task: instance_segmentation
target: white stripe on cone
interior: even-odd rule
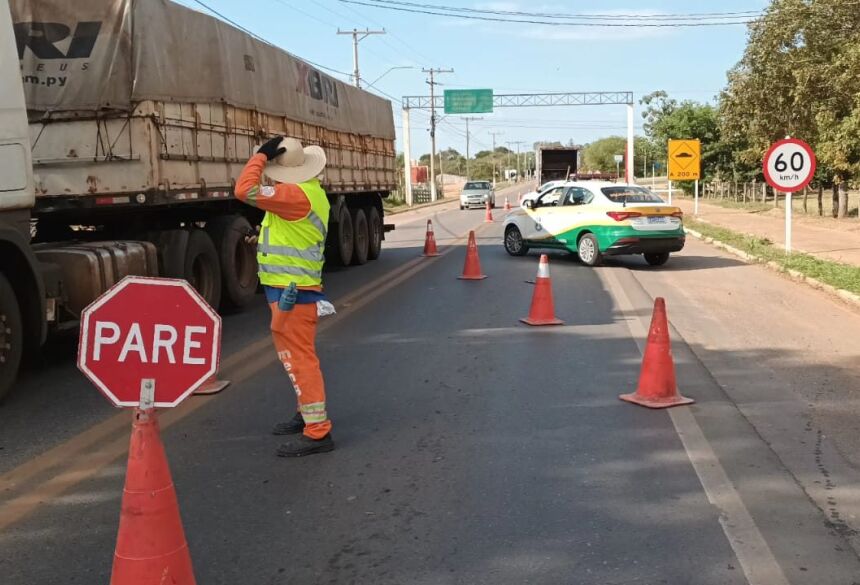
[[[431,220],[428,220],[427,225],[427,233],[432,234],[434,233],[433,225]]]
[[[540,258],[539,266],[537,274],[537,278],[550,278],[549,270],[549,266],[548,257],[546,254],[542,254]]]

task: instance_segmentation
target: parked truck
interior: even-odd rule
[[[536,150],[536,176],[538,185],[542,185],[548,181],[561,180],[567,180],[577,173],[579,156],[579,151],[578,147],[563,147],[555,146],[549,147],[539,146]]]
[[[0,0],[0,399],[12,387],[23,356],[37,352],[51,332],[76,327],[82,308],[127,274],[185,278],[215,307],[241,308],[251,300],[257,289],[255,249],[244,241],[261,219],[260,212],[233,199],[233,184],[257,145],[273,135],[287,135],[325,148],[329,162],[322,179],[332,206],[326,249],[326,260],[344,265],[364,263],[379,256],[385,229],[382,201],[396,185],[392,105],[388,101],[334,79],[313,66],[216,19],[165,0]]]

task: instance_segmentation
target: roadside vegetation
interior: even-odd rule
[[[666,141],[671,138],[698,138],[702,143],[703,183],[725,201],[727,190],[737,202],[781,204],[782,197],[763,185],[761,161],[769,145],[789,135],[810,143],[819,159],[810,197],[809,213],[818,213],[817,197],[820,188],[824,200],[820,214],[840,218],[854,217],[859,195],[849,190],[860,186],[860,11],[855,0],[772,0],[760,18],[749,25],[747,46],[741,59],[727,74],[728,82],[712,103],[675,100],[664,91],[656,91],[642,98],[645,136],[636,141],[634,166],[637,175],[654,173],[666,176]],[[621,137],[608,137],[586,146],[584,155],[589,164],[599,164],[602,171],[615,171],[614,160],[599,153],[606,148],[622,154]],[[679,183],[679,188],[692,193],[692,184]]]
[[[704,236],[712,238],[757,258],[763,262],[774,262],[785,270],[794,270],[807,277],[813,278],[831,286],[860,295],[860,267],[848,265],[833,261],[820,259],[807,254],[799,253],[786,254],[783,250],[768,239],[751,236],[688,217],[684,219],[685,226],[700,233]]]

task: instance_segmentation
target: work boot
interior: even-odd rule
[[[301,414],[298,411],[291,420],[287,422],[279,423],[273,428],[272,433],[274,435],[289,435],[302,433],[305,427],[305,423]]]
[[[285,443],[280,446],[277,451],[278,457],[300,457],[317,453],[331,452],[334,448],[334,444],[330,433],[320,439],[313,439],[302,434],[291,438]]]

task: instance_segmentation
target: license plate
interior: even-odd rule
[[[668,218],[663,216],[649,216],[646,221],[650,224],[664,224],[669,223]]]

